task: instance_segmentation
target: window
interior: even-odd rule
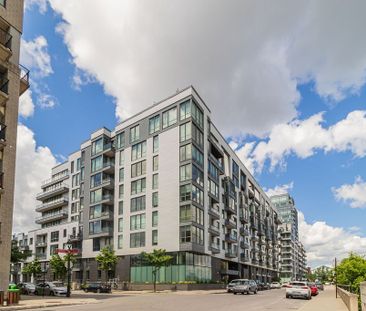
[[[180,120],[183,120],[189,118],[191,115],[191,105],[190,100],[188,100],[180,105]]]
[[[118,208],[118,215],[123,215],[123,209],[124,205],[123,201],[119,201]]]
[[[152,230],[152,245],[158,245],[158,230]]]
[[[93,241],[93,251],[100,251],[100,238],[94,238]],[[99,269],[98,271],[100,271]]]
[[[102,182],[102,173],[97,173],[99,174],[92,175],[91,178],[90,184],[91,188],[99,186]]]
[[[124,182],[124,168],[120,168],[119,173],[119,182]]]
[[[133,212],[135,212],[145,210],[146,206],[146,197],[144,196],[139,196],[141,197],[132,198],[131,201],[130,211]]]
[[[94,155],[101,152],[102,150],[103,152],[103,138],[100,138],[96,140],[97,141],[92,142],[92,147],[91,154]]]
[[[191,180],[192,176],[192,168],[191,164],[187,164],[180,167],[180,181],[183,182],[189,180]]]
[[[124,195],[124,185],[122,184],[123,185],[119,185],[119,199],[122,199]]]
[[[125,160],[124,155],[124,150],[121,150],[119,153],[119,165],[122,166],[124,165],[124,158]]]
[[[90,206],[89,219],[93,219],[98,218],[102,216],[102,206],[103,205],[99,204],[91,207]]]
[[[132,146],[131,160],[133,161],[146,156],[146,141],[139,143]]]
[[[193,161],[194,161],[198,164],[202,166],[203,166],[203,156],[202,152],[198,150],[194,145],[192,151],[192,155]]]
[[[71,173],[74,173],[74,161],[72,161],[71,164]]]
[[[191,198],[191,184],[187,184],[180,187],[180,200],[181,202],[190,200]]]
[[[146,178],[144,178],[134,181],[131,182],[131,193],[132,195],[140,193],[145,192],[146,188]]]
[[[118,232],[123,232],[123,218],[119,218],[118,221]]]
[[[184,206],[180,206],[180,222],[188,222],[192,220],[191,206],[189,205],[182,205]]]
[[[6,7],[6,0],[0,0],[0,5],[3,5],[1,6]]]
[[[63,232],[63,236],[64,238],[67,237],[67,229],[64,229]]]
[[[92,159],[91,162],[91,171],[94,172],[99,170],[102,169],[103,165],[103,160],[102,156],[98,156],[98,157]]]
[[[204,205],[204,202],[203,191],[194,185],[192,185],[192,201],[193,201],[199,204]]]
[[[189,160],[192,158],[192,145],[190,144],[186,145],[185,145],[181,147],[180,148],[180,161],[184,161]]]
[[[145,232],[141,232],[137,233],[132,233],[130,236],[130,246],[131,248],[144,247],[145,245]]]
[[[76,164],[76,170],[79,171],[81,166],[81,158],[78,158]]]
[[[124,132],[117,134],[116,137],[117,144],[115,145],[117,145],[117,149],[124,148],[125,146],[125,132]]]
[[[180,125],[180,142],[183,142],[187,140],[191,139],[191,134],[192,124],[190,122]]]
[[[163,120],[163,129],[172,125],[176,123],[177,121],[177,107],[175,107],[167,111],[163,112],[162,118]]]
[[[139,133],[140,135],[139,128],[140,128],[139,125],[137,125],[133,127],[130,130],[130,143],[132,143],[138,140],[139,140],[140,136]]]
[[[199,185],[203,187],[204,185],[204,179],[203,172],[194,165],[193,164],[192,173],[192,180],[198,184]]]
[[[152,192],[152,207],[154,208],[158,207],[158,192],[154,192],[153,194]]]
[[[193,123],[192,128],[192,138],[198,145],[202,147],[203,145],[203,134]]]
[[[117,244],[118,249],[122,249],[123,247],[123,235],[118,235],[118,246]]]
[[[97,189],[99,190],[91,191],[90,194],[90,204],[93,204],[101,201],[102,199],[102,189]]]
[[[152,179],[152,189],[154,190],[158,189],[158,174],[153,174]]]
[[[152,227],[154,227],[158,226],[158,213],[159,212],[155,211],[153,212],[152,213]]]
[[[158,170],[159,166],[158,156],[154,156],[153,159],[153,171],[154,171]]]
[[[59,231],[53,231],[55,232],[51,232],[51,242],[58,242],[59,240]]]
[[[72,187],[76,187],[79,186],[80,182],[80,175],[78,174],[76,174],[72,176]]]
[[[57,254],[56,253],[56,249],[58,249],[58,244],[54,245],[50,245],[50,256]]]
[[[152,134],[160,130],[160,116],[158,115],[155,116],[149,119],[149,134]]]
[[[153,139],[153,153],[155,153],[159,151],[159,138],[158,136],[154,136]]]
[[[187,243],[191,242],[191,226],[183,226],[181,227],[180,228],[180,242],[183,243]]]
[[[219,188],[217,184],[210,179],[208,179],[208,189],[209,193],[210,193],[216,197],[218,198],[219,196]]]
[[[138,162],[131,165],[131,177],[133,178],[142,175],[146,174],[146,160],[145,160]]]
[[[80,193],[80,189],[79,188],[77,189],[72,190],[72,200],[77,200],[79,197]]]
[[[212,177],[216,180],[219,180],[219,174],[218,170],[211,162],[210,160],[208,163],[208,172],[211,176]]]
[[[203,114],[202,112],[195,103],[193,103],[192,108],[192,115],[193,119],[197,122],[200,127],[203,128],[204,126],[203,118]]]
[[[134,215],[130,217],[130,230],[136,230],[145,229],[146,222],[146,218],[145,213],[142,214]]]

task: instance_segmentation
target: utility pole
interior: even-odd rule
[[[337,258],[335,258],[335,279],[336,293],[336,299],[338,297],[337,292],[338,285],[337,282]]]
[[[69,239],[67,243],[67,277],[67,292],[66,296],[69,297],[70,297],[71,285],[71,270],[70,265],[71,255],[71,251],[72,245],[70,239]]]

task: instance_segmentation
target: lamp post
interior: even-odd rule
[[[45,279],[48,269],[48,264],[46,262],[42,262],[41,265],[41,272],[43,276],[43,285],[46,281],[46,277]],[[44,297],[44,287],[42,290],[42,297]]]
[[[71,284],[71,262],[72,244],[70,239],[69,239],[66,244],[67,253],[66,257],[67,255],[67,292],[66,296],[69,297],[70,297],[71,286],[70,282]]]

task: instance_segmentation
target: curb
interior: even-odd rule
[[[0,311],[19,310],[36,309],[52,307],[67,306],[77,305],[96,304],[100,302],[98,301],[94,301],[96,302],[83,302],[57,303],[37,304],[32,306],[30,305],[23,305],[25,306],[18,305],[14,306],[0,307]]]

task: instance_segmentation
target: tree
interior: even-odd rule
[[[337,266],[336,270],[337,276],[337,280],[338,284],[350,285],[351,292],[359,294],[360,283],[366,280],[366,260],[364,257],[354,253],[350,253],[349,257],[342,260],[340,264]]]
[[[40,274],[41,274],[42,270],[41,269],[41,265],[37,258],[33,260],[33,261],[26,265],[24,267],[22,271],[22,272],[26,274],[30,274],[31,276],[35,277]]]
[[[26,259],[32,255],[32,251],[28,250],[21,251],[17,244],[17,241],[13,240],[12,242],[11,251],[11,263],[15,264],[21,262],[25,261]]]
[[[52,270],[55,274],[56,278],[62,279],[62,281],[65,277],[67,272],[67,269],[65,265],[65,261],[58,255],[60,254],[56,254],[51,257],[49,264]]]
[[[108,272],[114,270],[116,264],[118,259],[116,255],[115,256],[115,251],[109,246],[105,246],[100,252],[97,256],[96,259],[99,265],[99,268],[103,271],[105,271],[106,279],[108,279]]]
[[[315,269],[314,269],[311,275],[310,280],[317,280],[323,283],[328,282],[333,282],[334,274],[334,269],[330,267],[325,266],[321,266]]]
[[[156,292],[156,277],[158,272],[160,271],[161,267],[165,266],[169,264],[173,257],[169,255],[166,254],[166,250],[164,249],[154,249],[152,253],[146,253],[144,252],[141,254],[143,258],[147,263],[147,264],[152,266],[153,268],[152,272],[153,274],[153,278],[154,292]]]

